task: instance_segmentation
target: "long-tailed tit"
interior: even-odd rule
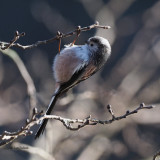
[[[96,36],[89,38],[86,43],[86,44],[82,45],[79,45],[67,46],[55,57],[53,65],[53,69],[55,80],[57,84],[57,87],[55,92],[51,100],[45,115],[49,115],[53,109],[57,100],[59,96],[66,92],[71,88],[72,88],[79,83],[87,79],[97,72],[105,63],[109,57],[111,53],[111,47],[107,39],[101,37]],[[40,135],[44,130],[48,121],[48,119],[44,119],[37,133],[36,134],[36,138],[40,136]]]

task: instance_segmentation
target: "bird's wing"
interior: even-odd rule
[[[74,72],[70,79],[71,80],[66,81],[68,82],[61,83],[59,88],[58,91],[59,92],[65,92],[69,90],[69,89],[73,87],[77,84],[79,84],[77,82],[81,80],[82,77],[86,71],[86,69],[88,65],[87,63],[84,63],[79,66],[77,68]]]
[[[76,69],[74,73],[72,76],[69,81],[61,84],[59,90],[61,92],[65,92],[69,90],[69,89],[74,87],[74,86],[87,79],[97,72],[99,69],[93,65],[91,64],[83,63],[85,64],[80,65],[82,66],[77,67],[77,71]]]
[[[81,81],[85,80],[92,76],[94,74],[99,70],[95,65],[91,64],[89,65],[88,65],[86,70],[82,77],[81,76]]]

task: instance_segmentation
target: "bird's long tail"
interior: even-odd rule
[[[85,67],[83,67],[84,68],[79,71],[80,72],[75,72],[73,76],[72,76],[70,80],[65,83],[61,84],[59,88],[57,88],[56,92],[53,96],[48,107],[47,112],[46,110],[46,115],[52,114],[51,113],[51,112],[53,109],[55,105],[57,100],[62,94],[66,92],[70,89],[72,88],[79,83],[84,80],[86,79],[84,79],[77,81],[85,70]],[[38,130],[35,136],[35,139],[39,137],[41,134],[42,133],[43,133],[48,121],[48,119],[44,119],[46,120],[43,120],[42,124]]]
[[[47,110],[46,113],[46,115],[50,115],[52,110],[53,110],[54,107],[58,98],[60,95],[60,93],[55,93],[57,94],[53,95]],[[47,124],[48,120],[49,119],[44,119],[42,123],[35,136],[35,139],[39,137],[41,134],[42,133],[43,133]]]

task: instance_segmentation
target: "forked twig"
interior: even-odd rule
[[[3,42],[5,43],[1,42],[0,43],[1,49],[4,50],[10,48],[10,47],[15,45],[13,44],[21,37],[25,36],[25,33],[24,32],[20,33],[17,31],[16,31],[14,35],[14,38],[8,43]]]
[[[92,125],[103,124],[110,124],[114,122],[114,121],[118,121],[125,118],[130,115],[138,113],[139,110],[146,109],[151,109],[154,107],[152,106],[145,106],[144,102],[143,104],[142,102],[135,110],[131,111],[125,111],[127,112],[123,115],[119,116],[115,116],[111,107],[111,105],[107,105],[108,111],[111,114],[112,118],[108,120],[100,120],[93,118],[91,118],[91,116],[86,117],[88,118],[82,119],[70,119],[62,117],[55,115],[46,115],[42,113],[44,112],[38,112],[36,108],[33,109],[33,113],[31,119],[27,119],[25,124],[23,128],[22,126],[21,129],[16,132],[11,132],[3,131],[5,132],[1,135],[0,136],[0,146],[2,146],[12,142],[14,140],[21,136],[24,136],[31,135],[33,132],[29,129],[35,125],[39,124],[45,119],[53,119],[62,122],[65,127],[70,130],[75,131],[86,126]],[[74,127],[71,125],[73,124],[77,125]]]
[[[96,22],[96,23],[86,27],[82,27],[82,29],[79,25],[76,29],[65,34],[62,33],[58,31],[57,34],[58,32],[61,34],[58,34],[54,37],[47,40],[39,41],[35,42],[34,44],[28,45],[22,45],[18,43],[15,43],[19,38],[25,35],[25,33],[19,33],[17,30],[13,39],[13,40],[8,43],[9,42],[0,42],[0,47],[3,51],[4,50],[11,47],[17,47],[23,49],[30,49],[38,46],[44,44],[50,43],[56,40],[59,40],[60,39],[69,37],[75,34],[77,34],[77,37],[78,37],[80,33],[86,31],[90,30],[94,28],[97,28],[108,29],[112,27],[108,26],[99,25],[99,22]],[[77,38],[74,40],[76,41]],[[62,36],[59,36],[60,35]]]

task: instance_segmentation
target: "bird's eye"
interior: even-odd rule
[[[90,46],[94,46],[93,42],[92,44],[91,42]]]

